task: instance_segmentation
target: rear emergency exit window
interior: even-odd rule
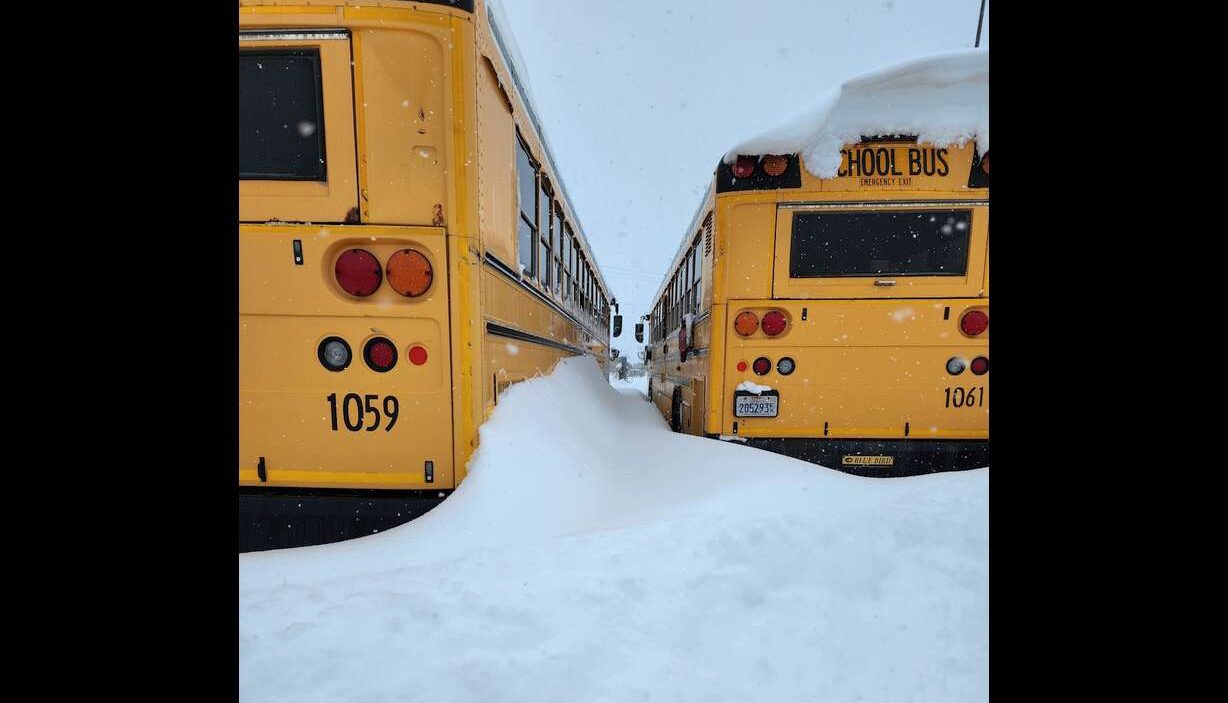
[[[239,70],[239,131],[239,179],[326,181],[325,149],[320,55],[317,49],[240,51]]]
[[[971,227],[971,210],[925,210],[917,211],[842,212],[799,212],[794,214],[790,260],[790,277],[797,278],[879,276],[962,276],[966,274]]]

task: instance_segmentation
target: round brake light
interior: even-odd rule
[[[773,310],[766,313],[763,317],[761,323],[762,328],[765,334],[773,337],[782,333],[785,329],[787,325],[787,319],[781,311],[777,310]]]
[[[737,178],[747,178],[753,175],[755,168],[755,158],[752,156],[739,155],[732,167],[732,173]]]
[[[360,249],[351,249],[344,252],[339,256],[335,265],[335,275],[339,284],[347,293],[359,297],[367,297],[376,291],[382,281],[382,272],[378,261],[374,255],[367,251]]]
[[[734,327],[737,334],[744,337],[751,335],[758,329],[759,323],[758,319],[754,312],[747,310],[739,313],[735,318]]]
[[[410,249],[396,251],[389,259],[386,269],[389,286],[405,297],[418,297],[428,290],[433,279],[433,269],[428,259],[420,252]]]
[[[364,348],[364,358],[369,367],[373,370],[381,373],[386,372],[394,366],[397,360],[397,352],[395,346],[387,338],[377,337],[368,341]]]
[[[964,334],[970,336],[977,336],[986,330],[989,323],[989,319],[986,313],[980,310],[970,310],[961,317],[960,323],[960,327]]]
[[[758,357],[753,363],[753,369],[756,374],[762,376],[767,374],[770,372],[772,365],[770,359],[763,357]]]
[[[977,357],[972,360],[970,367],[973,374],[978,375],[983,375],[988,371],[989,365],[987,357]]]

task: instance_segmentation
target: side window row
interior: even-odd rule
[[[532,157],[523,141],[519,140],[516,161],[519,202],[517,245],[521,276],[537,281],[545,292],[550,293],[572,310],[582,312],[594,321],[608,324],[608,304],[583,254],[570,223],[566,221],[561,205],[554,196],[554,188],[536,160]]]
[[[697,234],[677,268],[672,274],[669,282],[653,309],[650,320],[652,342],[659,342],[664,340],[668,332],[681,326],[687,314],[699,315],[702,298],[702,262],[703,254],[701,234]]]

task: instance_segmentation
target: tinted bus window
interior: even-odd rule
[[[280,50],[276,51],[242,51],[239,60],[239,179],[263,179],[325,181],[326,177],[322,91],[319,52],[310,50]]]
[[[798,213],[794,214],[790,277],[897,276],[965,276],[971,225],[971,211],[928,210],[919,212],[866,212]]]

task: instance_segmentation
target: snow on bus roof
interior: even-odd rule
[[[963,144],[974,138],[982,154],[989,149],[988,92],[988,49],[970,49],[931,55],[853,78],[829,93],[809,109],[775,128],[739,144],[724,156],[725,163],[732,163],[739,154],[753,155],[799,153],[807,170],[816,177],[829,178],[836,176],[841,160],[840,149],[846,144],[858,142],[862,135],[906,134],[918,136],[918,141],[942,145]]]

